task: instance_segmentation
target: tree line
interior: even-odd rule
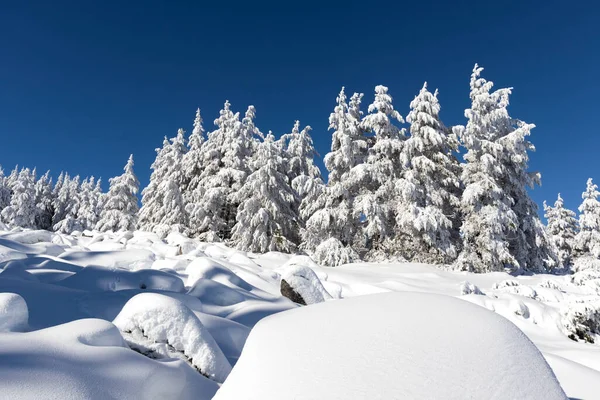
[[[37,179],[35,170],[15,168],[7,177],[0,170],[0,218],[7,225],[70,232],[87,230],[114,231],[141,229],[165,237],[173,231],[203,240],[224,242],[241,250],[261,253],[269,251],[306,252],[323,265],[334,266],[360,260],[374,261],[393,258],[408,261],[451,265],[464,271],[552,272],[572,267],[576,260],[592,262],[600,256],[600,205],[596,188],[589,180],[579,218],[564,207],[560,198],[553,208],[544,204],[549,226],[542,225],[536,205],[526,190],[540,184],[540,174],[528,171],[528,152],[535,150],[528,138],[534,125],[511,117],[507,111],[512,88],[493,89],[493,83],[481,77],[482,68],[475,64],[470,81],[470,108],[465,110],[466,125],[446,127],[440,119],[438,91],[430,92],[426,83],[410,104],[405,120],[396,109],[386,86],[376,86],[373,102],[364,109],[362,92],[347,96],[343,87],[328,121],[332,137],[331,150],[323,159],[329,176],[326,183],[314,161],[316,154],[309,128],[296,121],[291,131],[276,139],[272,132],[264,133],[255,125],[256,108],[249,106],[243,117],[226,102],[214,123],[215,129],[207,133],[198,109],[190,136],[181,129],[157,149],[149,184],[141,193],[141,209],[138,205],[139,182],[133,170],[133,156],[129,158],[122,175],[110,179],[110,191],[102,193],[99,182],[92,177],[81,180],[62,172],[55,184],[47,173]]]

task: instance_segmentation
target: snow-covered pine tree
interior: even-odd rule
[[[134,172],[133,165],[134,167],[133,155],[130,155],[122,175],[109,179],[110,188],[106,196],[96,229],[100,231],[129,231],[134,230],[137,224],[137,215],[139,210],[137,194],[139,190],[139,182]]]
[[[202,147],[204,169],[201,174],[198,185],[192,196],[195,202],[187,207],[190,217],[190,225],[194,233],[199,235],[201,239],[209,241],[222,241],[230,238],[232,228],[235,223],[237,208],[241,199],[237,193],[243,185],[250,170],[248,165],[248,161],[253,144],[253,140],[249,133],[251,129],[243,129],[253,125],[255,111],[253,106],[249,107],[245,117],[245,125],[239,121],[239,113],[233,113],[230,108],[230,103],[226,101],[224,107],[220,112],[220,116],[214,122],[218,129],[209,133],[207,140]]]
[[[156,149],[157,157],[151,166],[152,172],[149,185],[142,192],[142,207],[139,214],[139,225],[140,229],[156,233],[161,237],[166,237],[171,231],[184,232],[187,225],[187,214],[185,210],[184,203],[180,188],[183,180],[182,165],[182,159],[185,149],[183,129],[179,129],[176,137],[169,141],[165,136],[162,148]]]
[[[323,184],[320,170],[314,163],[314,157],[317,154],[311,137],[309,133],[312,129],[309,125],[300,131],[300,122],[296,120],[291,133],[282,136],[281,141],[285,146],[283,150],[285,170],[287,174],[288,180],[297,197],[297,202],[294,206],[295,213],[299,213],[301,202],[305,199],[312,202],[318,195],[322,189]]]
[[[396,205],[396,252],[402,257],[412,261],[428,263],[450,263],[456,258],[458,239],[458,215],[460,180],[460,167],[453,153],[458,150],[458,142],[439,119],[440,104],[436,95],[428,91],[426,82],[420,92],[410,104],[410,112],[407,117],[410,127],[410,136],[404,143],[401,156],[404,167],[401,177],[395,182],[399,200]]]
[[[535,125],[511,118],[506,110],[508,103],[508,97],[502,111],[494,122],[494,127],[501,136],[497,142],[504,148],[504,155],[502,159],[503,171],[502,186],[504,190],[513,200],[512,208],[519,223],[515,232],[509,237],[510,249],[522,269],[534,272],[544,272],[549,271],[559,266],[557,250],[548,236],[538,215],[538,206],[530,197],[528,189],[533,189],[535,185],[541,185],[541,175],[536,172],[528,172],[529,151],[535,151],[533,144],[527,139]],[[509,88],[507,94],[512,93]]]
[[[192,194],[198,186],[200,180],[200,176],[203,169],[202,150],[202,145],[204,142],[204,133],[203,122],[199,108],[197,109],[192,132],[188,140],[187,152],[185,154],[182,159],[182,168],[183,178],[182,193],[185,204],[194,203],[194,200]]]
[[[355,210],[364,217],[364,226],[363,230],[366,240],[367,256],[372,259],[377,259],[384,256],[385,250],[393,234],[394,218],[393,212],[394,206],[394,182],[400,175],[402,171],[400,156],[405,138],[405,132],[392,123],[395,119],[398,123],[404,123],[402,116],[394,108],[392,104],[392,98],[388,93],[388,87],[380,85],[375,88],[375,98],[373,103],[369,105],[368,110],[369,114],[362,119],[361,126],[364,131],[373,135],[374,143],[369,152],[366,163],[367,178],[355,201]]]
[[[466,161],[461,175],[464,186],[464,191],[461,198],[461,212],[463,219],[461,234],[463,240],[462,251],[456,264],[459,269],[478,272],[503,271],[506,267],[514,269],[519,268],[519,263],[510,251],[508,238],[517,232],[519,222],[512,208],[513,200],[506,191],[503,185],[505,169],[502,163],[506,148],[497,142],[505,132],[498,129],[497,122],[506,120],[506,109],[510,89],[500,89],[490,93],[494,84],[480,77],[482,69],[476,64],[471,76],[470,87],[471,108],[464,111],[468,122],[465,129],[458,129],[464,146],[468,152],[463,156]]]
[[[594,184],[592,178],[588,178],[586,190],[582,194],[583,201],[579,208],[579,231],[575,238],[574,245],[577,257],[586,256],[592,256],[595,258],[600,258],[600,202],[598,199],[600,192],[598,192],[598,186]]]
[[[363,95],[355,93],[348,104],[343,87],[336,100],[337,104],[329,118],[329,129],[333,130],[331,150],[324,158],[325,165],[329,172],[328,184],[314,200],[302,202],[300,210],[301,218],[307,220],[305,228],[302,232],[302,248],[310,253],[315,261],[323,265],[334,266],[352,262],[359,258],[353,247],[361,230],[360,216],[354,214],[354,198],[358,193],[361,182],[359,169],[365,161],[367,149],[367,141],[360,126],[361,116],[360,106]]]
[[[48,171],[40,177],[35,184],[35,197],[36,211],[35,224],[38,229],[50,230],[52,227],[52,219],[54,214],[52,186],[52,179],[50,176],[50,171]]]
[[[2,221],[10,226],[16,226],[26,228],[35,228],[35,218],[36,214],[35,199],[35,179],[33,173],[27,168],[23,168],[12,181],[10,187],[12,194],[9,206],[3,209],[1,213]]]
[[[552,241],[558,252],[558,256],[561,264],[566,268],[572,267],[574,240],[578,230],[578,225],[575,212],[564,207],[564,202],[559,192],[556,202],[551,206],[547,205],[545,200],[543,204],[545,213],[544,216],[547,220],[547,225],[546,229],[551,241]]]
[[[241,189],[236,193],[239,198],[240,204],[237,216],[237,221],[232,230],[231,243],[240,250],[262,253],[269,251],[275,251],[294,252],[298,243],[298,218],[294,210],[295,194],[288,182],[280,147],[276,143],[273,135],[269,132],[258,148],[252,160],[253,173],[249,175]]]
[[[78,218],[79,210],[81,206],[81,180],[79,174],[72,179],[69,179],[68,175],[66,175],[60,192],[59,193],[59,200],[64,206],[64,217],[53,225],[53,229],[58,232],[69,234],[75,231],[83,231],[85,228],[82,223]]]
[[[10,200],[11,194],[10,190],[8,186],[8,180],[6,176],[5,178],[4,172],[1,166],[0,167],[0,212],[6,207],[10,205]]]
[[[61,172],[54,186],[52,194],[53,203],[52,206],[54,212],[52,219],[52,227],[62,220],[66,214],[66,209],[68,198],[68,191],[66,191],[65,187],[70,180],[69,173]]]

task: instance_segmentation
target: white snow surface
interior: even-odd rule
[[[398,381],[412,375],[431,391],[420,398],[434,398],[437,382],[433,377],[446,368],[445,363],[466,368],[459,360],[471,360],[476,353],[489,362],[479,369],[482,375],[511,362],[531,366],[531,370],[512,380],[512,393],[524,389],[516,398],[529,398],[529,387],[552,391],[552,378],[536,380],[547,371],[527,340],[497,315],[514,324],[540,351],[568,396],[574,399],[600,399],[600,336],[590,333],[595,343],[568,339],[574,327],[585,328],[577,318],[583,308],[591,318],[600,301],[600,273],[589,269],[572,275],[513,276],[499,272],[480,274],[447,271],[433,265],[402,263],[354,263],[333,268],[316,265],[309,257],[272,252],[260,255],[233,250],[222,244],[203,243],[172,232],[164,242],[158,235],[146,232],[101,233],[88,231],[72,235],[18,229],[0,230],[0,326],[0,346],[0,397],[13,399],[46,398],[134,399],[211,399],[220,385],[199,373],[187,355],[174,354],[159,334],[151,339],[121,332],[111,323],[120,313],[138,315],[156,313],[169,320],[165,334],[185,343],[201,343],[218,355],[213,365],[226,376],[227,363],[234,367],[219,396],[227,396],[232,378],[239,382],[260,372],[269,382],[265,390],[280,386],[277,370],[301,366],[305,350],[314,355],[311,367],[330,366],[326,373],[318,377],[305,365],[306,376],[299,374],[287,380],[314,378],[309,384],[328,388],[319,398],[337,398],[346,390],[331,379],[342,374],[345,364],[336,365],[325,355],[340,349],[349,337],[370,341],[368,346],[356,344],[347,355],[349,360],[361,359],[370,366],[368,378],[380,383],[389,375],[388,366],[405,366],[394,373]],[[280,281],[285,274],[307,276],[334,299],[302,308],[280,294]],[[403,340],[417,327],[406,324],[411,319],[423,321],[423,327],[429,327],[437,320],[437,328],[416,330],[429,340],[427,351],[437,351],[435,358]],[[161,299],[123,310],[126,304],[140,293]],[[152,350],[147,357],[127,347],[135,339],[149,339],[138,348]],[[510,335],[518,352],[494,353]],[[485,382],[473,378],[462,390],[485,390]],[[288,385],[278,398],[305,398]],[[396,295],[350,298],[386,292],[398,292],[408,300],[399,302]],[[257,357],[249,355],[267,335],[273,335],[273,342],[264,342]],[[240,359],[247,337],[258,322],[274,314],[279,314],[258,325]],[[279,320],[290,321],[277,332],[265,328]],[[466,337],[469,349],[459,353],[453,347]],[[247,364],[263,364],[266,371],[248,371]],[[268,358],[287,357],[283,363],[268,366]],[[436,294],[431,301],[424,297],[412,297],[411,292]],[[470,314],[486,320],[486,324],[471,322]],[[515,378],[510,370],[495,380]],[[373,352],[387,347],[389,351],[375,358]],[[462,335],[451,334],[457,325],[462,325]],[[452,298],[458,298],[478,306],[463,310],[469,305]],[[398,333],[387,340],[387,328]],[[491,354],[497,354],[498,363],[489,361]],[[412,354],[411,359],[390,354]],[[182,313],[175,318],[167,317],[178,310]],[[355,312],[346,310],[344,304],[350,304]],[[493,398],[493,391],[479,398]],[[481,347],[490,337],[494,343]],[[184,337],[188,325],[192,336]],[[320,310],[333,310],[326,317]],[[245,393],[241,399],[255,394]]]
[[[214,399],[259,399],[263,400],[287,398],[321,399],[326,392],[328,399],[488,399],[492,400],[507,399],[552,400],[566,398],[552,371],[539,351],[516,326],[496,314],[462,300],[440,295],[416,293],[386,293],[326,303],[268,317],[259,323],[252,332],[236,368]]]
[[[136,341],[139,337],[143,340],[141,344],[150,343],[151,349],[167,357],[171,356],[169,349],[183,353],[192,365],[198,369],[201,373],[218,382],[223,382],[231,370],[231,366],[211,335],[192,311],[180,301],[157,293],[142,293],[135,296],[125,304],[122,310],[113,322],[122,332],[131,334],[131,340]]]

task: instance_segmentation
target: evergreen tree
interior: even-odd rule
[[[81,181],[78,175],[71,179],[69,179],[68,175],[65,175],[64,181],[61,189],[58,195],[59,202],[64,205],[64,217],[54,224],[53,229],[58,232],[69,234],[78,231],[83,231],[85,228],[82,222],[78,218],[79,210],[81,206]]]
[[[249,172],[248,161],[253,141],[249,134],[249,130],[243,128],[252,125],[255,114],[254,106],[249,107],[243,125],[239,119],[239,113],[233,113],[230,109],[230,104],[227,100],[215,123],[217,129],[209,133],[207,140],[202,147],[204,169],[201,174],[198,185],[193,195],[195,203],[188,205],[188,211],[190,215],[190,225],[194,233],[199,235],[201,239],[209,241],[220,241],[230,239],[231,229],[235,223],[237,208],[241,200],[237,193],[244,183]]]
[[[574,240],[578,230],[578,225],[575,212],[564,207],[564,203],[559,193],[558,197],[553,207],[547,205],[545,200],[543,204],[545,213],[543,217],[547,218],[547,231],[550,239],[558,251],[558,256],[561,263],[564,267],[572,266]]]
[[[61,172],[53,189],[52,197],[53,201],[52,207],[54,212],[52,219],[52,225],[53,227],[65,217],[66,213],[66,209],[68,198],[68,191],[65,185],[69,186],[68,185],[70,178],[68,173]]]
[[[278,251],[291,252],[295,250],[298,241],[297,230],[298,218],[294,211],[293,206],[296,199],[295,193],[289,185],[280,148],[270,132],[259,147],[252,161],[252,166],[255,172],[250,175],[238,193],[240,204],[236,223],[233,228],[231,241],[234,246],[241,250],[263,253],[269,251]]]
[[[52,182],[50,175],[50,171],[47,171],[35,184],[35,197],[36,211],[35,224],[38,229],[50,230],[52,227],[52,220],[54,213],[53,203]]]
[[[428,92],[426,83],[410,105],[411,110],[407,117],[410,127],[410,137],[406,140],[402,149],[401,158],[404,165],[402,176],[395,185],[400,198],[396,205],[396,241],[399,254],[409,260],[428,263],[448,263],[454,260],[457,254],[456,245],[458,241],[458,213],[460,180],[458,176],[460,167],[452,152],[457,152],[458,142],[439,119],[440,106],[436,94]]]
[[[0,165],[0,212],[5,208],[10,205],[10,200],[11,194],[10,189],[8,185],[8,179],[9,178],[5,177],[3,170]]]
[[[139,190],[139,182],[134,172],[133,167],[134,166],[133,155],[130,155],[123,174],[110,179],[110,188],[106,196],[106,200],[103,207],[96,229],[100,231],[130,231],[134,230],[137,224],[137,215],[139,210],[137,194]]]
[[[596,258],[600,258],[600,201],[598,201],[599,192],[598,191],[598,186],[593,183],[592,178],[588,178],[586,190],[582,195],[583,201],[579,208],[580,213],[579,218],[579,231],[575,238],[574,246],[578,256],[590,255]]]
[[[380,85],[375,88],[375,101],[367,107],[369,114],[361,121],[361,126],[364,131],[373,135],[374,143],[369,150],[366,168],[367,177],[355,202],[355,208],[365,219],[363,231],[367,241],[367,249],[371,258],[380,258],[387,243],[393,234],[394,218],[393,212],[394,206],[394,182],[400,176],[402,169],[400,157],[406,132],[393,124],[394,120],[404,124],[402,116],[394,108],[392,104],[392,98],[388,93],[388,88]]]
[[[358,167],[363,165],[366,156],[367,142],[360,124],[361,116],[360,106],[363,95],[355,93],[350,100],[350,106],[347,102],[343,87],[336,100],[337,104],[329,119],[329,129],[333,130],[331,150],[324,158],[325,165],[329,172],[328,186],[319,189],[319,193],[315,200],[303,202],[300,209],[301,217],[307,221],[306,226],[302,233],[302,248],[310,253],[315,261],[323,265],[335,266],[351,262],[359,258],[353,247],[360,231],[360,217],[354,213],[354,199],[358,192],[361,181]]]
[[[10,187],[12,194],[9,206],[4,208],[0,214],[3,222],[10,226],[16,226],[26,228],[35,228],[35,218],[36,214],[35,197],[35,181],[33,173],[27,168],[23,168],[12,181]]]
[[[161,237],[165,237],[172,231],[184,231],[187,224],[187,215],[185,211],[184,203],[180,188],[183,180],[182,161],[185,149],[184,140],[184,131],[179,128],[177,136],[169,141],[165,136],[162,149],[156,149],[157,156],[151,167],[153,171],[150,178],[150,183],[142,192],[142,207],[139,214],[139,223],[140,229],[156,233]]]
[[[200,180],[200,176],[203,169],[202,156],[202,145],[204,142],[204,134],[203,121],[200,113],[200,109],[197,109],[192,132],[189,138],[187,151],[182,159],[183,186],[182,189],[183,196],[186,203],[193,203],[194,201],[192,194],[198,186]]]
[[[463,270],[479,272],[496,271],[503,271],[505,267],[514,269],[520,266],[510,250],[508,238],[516,233],[519,223],[516,215],[512,209],[513,199],[508,195],[503,186],[504,170],[502,163],[505,149],[498,141],[503,133],[498,130],[497,121],[505,121],[510,89],[502,89],[489,93],[494,84],[479,77],[482,70],[476,64],[471,77],[470,88],[471,108],[464,111],[468,122],[466,128],[460,130],[462,141],[467,151],[464,157],[466,161],[461,176],[465,187],[461,199],[461,211],[464,219],[461,229],[461,235],[463,239],[463,248],[456,265]]]

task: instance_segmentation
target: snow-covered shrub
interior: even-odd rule
[[[575,341],[581,340],[591,343],[595,343],[600,336],[600,300],[594,299],[589,301],[581,300],[568,303],[561,309],[563,328],[568,337]]]
[[[12,293],[0,293],[0,332],[17,332],[25,330],[28,325],[28,308],[26,302],[20,295]]]
[[[329,238],[317,246],[313,254],[313,258],[323,265],[328,266],[336,266],[353,262],[359,259],[358,255],[350,246],[344,246],[337,238]]]
[[[294,264],[290,265],[285,265],[278,270],[281,275],[281,294],[289,298],[293,301],[300,304],[313,304],[322,302],[326,300],[332,299],[332,297],[326,290],[316,274],[312,269],[303,265]]]
[[[170,357],[183,358],[201,373],[209,378],[218,382],[223,382],[231,370],[231,366],[212,336],[192,311],[180,301],[163,295],[152,293],[144,293],[135,296],[127,302],[113,322],[124,335],[125,339],[132,349],[155,358]]]
[[[539,287],[557,290],[560,291],[564,290],[563,289],[561,285],[555,281],[553,280],[548,279],[544,280],[539,283],[538,284]]]
[[[461,295],[475,294],[476,295],[485,295],[479,288],[479,287],[467,281],[466,281],[461,284],[460,289]]]
[[[511,293],[519,295],[533,299],[537,299],[537,292],[532,287],[525,285],[521,285],[518,281],[514,280],[505,280],[500,282],[493,285],[493,289],[496,290],[507,293]]]

